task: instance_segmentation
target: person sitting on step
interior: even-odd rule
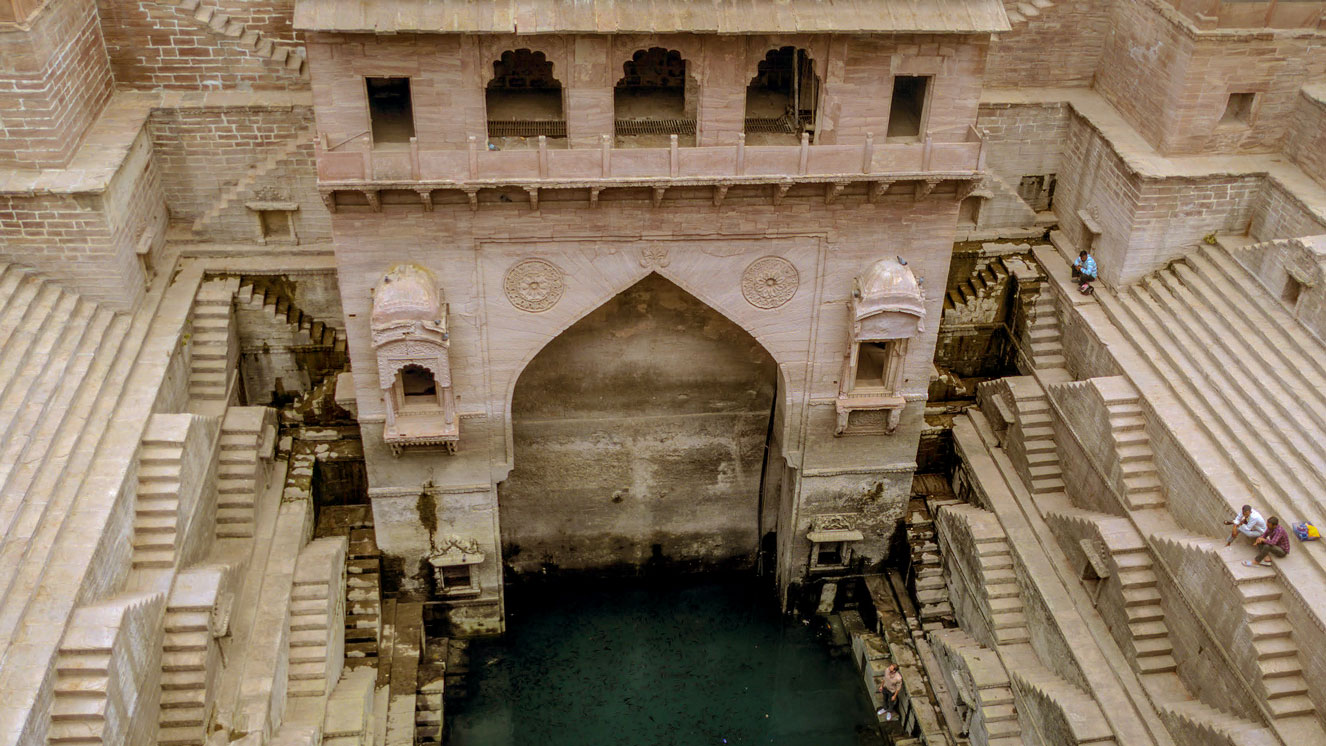
[[[1280,558],[1286,557],[1290,549],[1290,545],[1287,532],[1280,524],[1278,517],[1273,516],[1267,519],[1268,529],[1262,536],[1254,541],[1254,545],[1258,547],[1258,553],[1253,561],[1244,561],[1243,565],[1251,567],[1258,566],[1272,566],[1268,553]]]
[[[1079,253],[1079,258],[1074,262],[1072,272],[1074,279],[1079,282],[1079,291],[1083,294],[1089,294],[1094,291],[1090,284],[1097,278],[1097,264],[1087,251],[1083,250]]]
[[[1243,505],[1240,514],[1236,515],[1234,519],[1225,521],[1224,525],[1232,526],[1231,535],[1225,544],[1228,548],[1240,533],[1254,540],[1262,536],[1266,530],[1266,520],[1249,505]]]

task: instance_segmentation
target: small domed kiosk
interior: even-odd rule
[[[371,337],[377,360],[379,381],[385,404],[384,441],[397,456],[405,448],[435,448],[454,452],[460,436],[449,365],[448,309],[435,277],[428,270],[413,264],[394,265],[381,279],[374,290],[371,323]]]
[[[925,319],[924,292],[910,268],[898,259],[884,259],[876,262],[855,279],[849,304],[851,324],[839,394],[836,401],[837,423],[835,434],[891,434],[896,428],[906,403],[901,391],[901,375],[909,340],[923,332]]]

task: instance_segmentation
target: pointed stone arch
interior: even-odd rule
[[[750,567],[759,548],[767,449],[781,377],[773,354],[743,326],[658,271],[650,271],[576,318],[545,342],[514,378],[508,412],[513,434],[513,469],[499,489],[500,524],[512,572],[542,572],[546,564],[578,570],[636,567],[670,561],[698,568]]]

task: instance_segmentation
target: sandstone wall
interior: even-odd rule
[[[142,241],[154,251],[160,249],[165,218],[160,182],[151,155],[151,145],[145,133],[140,133],[104,193],[41,193],[29,196],[13,193],[0,196],[0,258],[38,269],[75,287],[82,295],[118,308],[131,308],[144,293],[145,272],[136,251]]]
[[[1313,212],[1303,202],[1276,180],[1270,179],[1265,182],[1255,197],[1248,234],[1257,241],[1326,234],[1326,217]]]
[[[1326,187],[1326,91],[1320,85],[1314,88],[1301,90],[1298,95],[1285,141],[1284,152],[1308,175]]]
[[[1300,85],[1326,73],[1326,59],[1314,53],[1314,42],[1309,36],[1273,35],[1248,31],[1200,37],[1163,15],[1151,0],[1114,0],[1112,22],[1095,85],[1143,137],[1165,155],[1222,152],[1266,152],[1278,149],[1292,120]],[[1230,93],[1249,92],[1257,94],[1247,123],[1220,123]]]
[[[190,224],[224,203],[225,210],[209,219],[199,232],[209,238],[251,241],[257,233],[256,216],[242,204],[258,196],[271,197],[260,201],[295,201],[301,206],[296,215],[296,228],[301,240],[327,239],[330,234],[328,216],[316,188],[316,173],[312,158],[312,110],[306,107],[276,105],[243,107],[155,109],[148,124],[157,155],[172,220]],[[293,153],[284,162],[269,164],[270,159],[280,160],[297,142],[302,152]],[[255,180],[252,175],[254,170],[262,174]]]
[[[83,135],[107,103],[112,91],[112,80],[95,3],[90,0],[54,0],[33,18],[30,29],[0,28],[0,166],[58,168],[67,164],[81,143]]]
[[[1011,32],[997,34],[991,43],[985,85],[992,87],[1083,87],[1091,85],[1108,35],[1112,0],[1056,0],[1052,6],[1041,9],[1039,15],[1015,24]],[[1020,0],[1004,0],[1005,9],[1018,13],[1018,5],[1026,5]]]
[[[233,89],[258,90],[305,89],[309,83],[298,73],[242,44],[240,39],[219,33],[194,16],[194,11],[186,10],[173,3],[148,0],[98,0],[98,8],[117,87],[138,89],[199,90]]]

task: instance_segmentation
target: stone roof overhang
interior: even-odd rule
[[[1011,30],[1002,0],[296,0],[293,27],[303,31],[358,33],[443,33],[510,34],[573,33],[585,34],[664,33],[746,34],[815,33],[991,33]]]

